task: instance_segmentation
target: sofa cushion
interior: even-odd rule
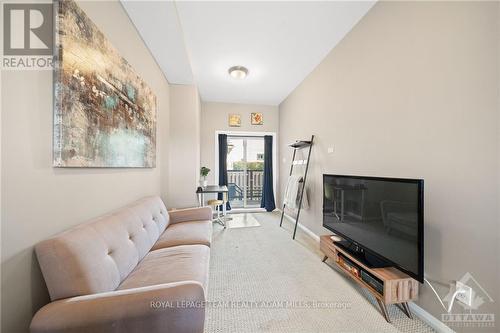
[[[182,281],[195,281],[200,282],[206,293],[208,280],[210,249],[204,245],[182,245],[161,249],[155,250],[147,254],[145,257],[126,279],[120,285],[117,290],[128,289]]]
[[[165,206],[159,197],[149,197],[64,232],[40,243],[36,247],[36,254],[51,298],[52,300],[115,290],[121,282],[136,266],[141,259],[147,254],[168,225],[169,217]]]
[[[192,221],[190,222],[181,222],[170,225],[160,237],[157,242],[153,245],[152,250],[181,245],[192,245],[197,244],[210,246],[212,234],[212,221]]]

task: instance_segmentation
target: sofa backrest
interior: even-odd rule
[[[115,211],[68,230],[38,244],[35,249],[40,266],[52,300],[115,290],[124,278],[136,267],[139,262],[149,251],[169,224],[169,218],[165,205],[159,197],[147,197]]]

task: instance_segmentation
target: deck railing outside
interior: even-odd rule
[[[228,170],[228,176],[229,198],[230,201],[238,201],[243,200],[243,195],[245,180],[247,185],[246,189],[247,203],[251,205],[259,203],[262,197],[263,182],[264,172],[260,170],[247,170],[246,172],[243,170]]]

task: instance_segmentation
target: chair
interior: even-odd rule
[[[216,222],[220,224],[226,228],[226,226],[224,222],[221,218],[221,205],[225,204],[223,200],[214,199],[212,200],[208,200],[208,205],[212,207],[212,210],[216,212],[216,214],[217,214],[215,219],[213,219],[213,222]]]

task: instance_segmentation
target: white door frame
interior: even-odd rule
[[[215,183],[219,185],[219,167],[218,158],[219,154],[218,143],[218,134],[225,134],[229,136],[239,136],[243,137],[252,136],[260,136],[264,137],[265,135],[269,135],[273,137],[273,154],[272,158],[273,162],[273,189],[275,200],[276,202],[276,190],[277,180],[278,176],[276,171],[277,169],[277,136],[275,132],[257,132],[235,131],[224,131],[220,130],[215,132],[215,150],[214,154],[215,158]]]

